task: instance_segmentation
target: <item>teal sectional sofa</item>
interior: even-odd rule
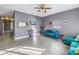
[[[68,50],[68,55],[77,55],[75,52],[76,48],[79,46],[79,42],[73,41],[75,42],[72,42],[69,49]]]
[[[77,55],[75,52],[77,48],[78,46],[79,48],[79,41],[76,40],[79,39],[78,35],[76,38],[74,38],[70,36],[65,36],[61,39],[63,43],[69,46],[69,48],[67,54],[70,55]]]
[[[41,34],[41,35],[52,38],[59,38],[59,32],[57,31],[49,30],[45,30],[40,32]]]
[[[62,42],[67,45],[68,45],[72,44],[70,43],[76,40],[72,37],[68,36],[65,36],[61,38]]]

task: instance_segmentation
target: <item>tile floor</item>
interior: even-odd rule
[[[0,51],[6,51],[4,50],[9,49],[20,46],[25,46],[35,48],[45,49],[45,51],[41,54],[44,55],[66,55],[67,53],[68,46],[64,45],[61,41],[61,39],[58,39],[50,38],[43,36],[39,35],[35,36],[37,35],[23,39],[16,40],[10,39],[9,35],[3,35],[1,36],[0,34]],[[13,53],[9,53],[7,54],[11,54]],[[4,54],[3,53],[3,55],[4,55]],[[16,54],[15,53],[15,55],[16,55]],[[26,55],[27,55],[27,54],[26,53]]]
[[[23,46],[20,46],[11,48],[1,51],[0,50],[0,55],[41,55],[45,50],[46,49],[38,48],[31,47]]]

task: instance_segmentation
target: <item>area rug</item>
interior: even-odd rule
[[[46,49],[32,47],[22,46],[17,46],[19,47],[15,47],[13,48],[7,49],[4,51],[0,51],[0,54],[3,55],[39,55],[43,54],[43,53],[45,50]]]

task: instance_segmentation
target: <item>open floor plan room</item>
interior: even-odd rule
[[[79,4],[0,4],[0,55],[79,55],[79,26],[78,28],[79,22]]]

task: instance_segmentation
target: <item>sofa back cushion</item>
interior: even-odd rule
[[[46,30],[45,32],[53,33],[52,32],[54,31],[50,30]]]
[[[75,50],[75,53],[79,55],[79,48],[78,46]]]
[[[75,41],[79,41],[79,36],[78,34],[75,40]]]

